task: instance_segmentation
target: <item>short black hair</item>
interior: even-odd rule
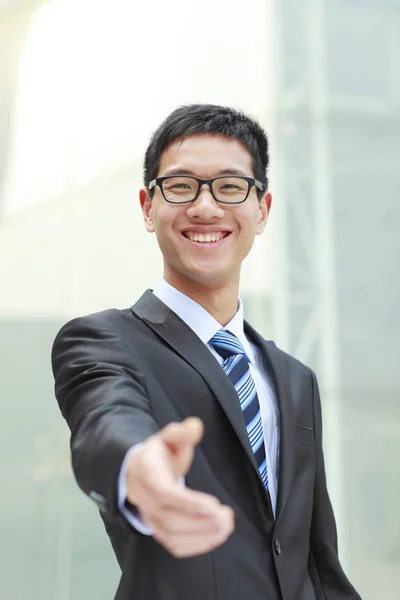
[[[144,183],[147,188],[149,183],[157,177],[161,156],[164,151],[174,140],[196,134],[211,133],[237,139],[248,149],[252,157],[254,177],[263,183],[268,187],[269,146],[268,138],[266,133],[257,121],[241,112],[229,107],[207,104],[192,104],[179,107],[170,114],[153,134],[145,154],[144,165]]]

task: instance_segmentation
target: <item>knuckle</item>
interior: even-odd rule
[[[153,511],[148,515],[148,519],[151,521],[153,529],[160,535],[165,535],[165,531],[163,525],[162,519],[157,511]]]
[[[163,542],[163,543],[167,543],[171,546],[174,542],[174,535],[175,533],[171,525],[166,526],[165,519],[157,517],[153,519],[153,526],[158,536]]]
[[[164,532],[168,535],[172,535],[175,531],[176,527],[173,519],[167,517],[162,520],[161,526]]]
[[[159,514],[153,516],[153,521],[158,532],[164,536],[168,536],[173,534],[173,528],[170,519],[167,518]]]
[[[182,558],[186,557],[187,553],[183,547],[179,546],[175,547],[171,553],[172,553],[175,558]]]
[[[161,536],[161,537],[160,541],[163,546],[170,554],[176,558],[180,558],[184,556],[184,551],[182,546],[181,546],[175,541],[171,539],[167,536],[168,537]]]
[[[232,532],[229,529],[228,531],[224,531],[219,534],[219,539],[221,544],[226,542],[229,538],[230,537]]]

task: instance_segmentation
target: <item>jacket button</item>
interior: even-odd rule
[[[274,548],[277,555],[280,555],[282,551],[279,541],[276,538],[274,541]]]

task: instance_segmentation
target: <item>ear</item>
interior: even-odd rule
[[[140,203],[142,210],[146,230],[151,233],[155,231],[155,230],[152,218],[152,203],[151,199],[149,195],[149,191],[145,188],[140,190],[139,195]]]
[[[264,231],[268,218],[270,209],[272,202],[272,196],[269,192],[264,194],[259,203],[259,207],[260,215],[259,220],[256,227],[256,234],[259,235]]]

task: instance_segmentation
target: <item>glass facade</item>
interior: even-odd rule
[[[248,319],[267,337],[314,368],[319,378],[324,410],[325,449],[329,486],[338,522],[341,555],[345,568],[364,600],[397,597],[400,584],[400,520],[398,516],[400,436],[399,371],[397,364],[400,342],[398,257],[400,253],[400,3],[395,1],[293,0],[203,0],[201,12],[182,0],[139,6],[127,0],[104,4],[92,0],[0,2],[0,355],[1,359],[0,400],[2,411],[0,481],[0,525],[1,597],[19,600],[83,600],[89,597],[109,600],[117,587],[118,568],[94,505],[78,490],[70,470],[67,431],[54,400],[49,351],[58,328],[69,318],[109,307],[127,307],[161,275],[161,261],[155,240],[144,231],[138,203],[142,156],[151,132],[173,107],[189,102],[212,102],[239,107],[257,117],[271,134],[271,189],[274,199],[269,230],[256,244],[244,267],[241,291]]]

